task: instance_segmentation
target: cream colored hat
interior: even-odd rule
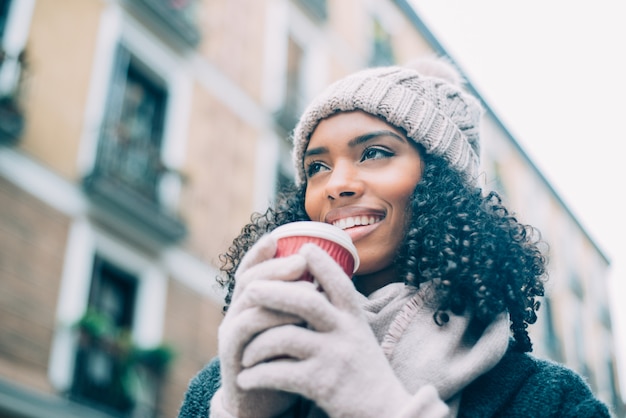
[[[303,156],[313,132],[320,121],[336,113],[360,110],[381,118],[391,125],[402,129],[412,141],[423,146],[426,152],[441,156],[455,169],[462,173],[468,181],[475,182],[478,172],[480,147],[479,134],[482,109],[478,100],[463,90],[461,77],[454,67],[442,59],[429,58],[415,61],[406,66],[379,67],[362,70],[333,83],[305,109],[293,133],[293,156],[296,173],[296,184],[302,184],[306,182],[303,164]]]

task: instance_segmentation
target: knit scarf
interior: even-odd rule
[[[370,324],[381,345],[396,375],[410,393],[415,393],[421,386],[431,384],[437,389],[440,396],[450,407],[452,418],[457,415],[463,388],[496,365],[504,355],[508,346],[510,334],[510,326],[508,314],[502,314],[478,336],[472,336],[469,327],[471,319],[469,315],[460,316],[449,314],[449,321],[439,326],[434,320],[433,289],[427,284],[422,285],[419,289],[399,283],[392,283],[376,291],[367,298],[363,297],[362,303]]]
[[[447,322],[439,326],[434,320],[435,308],[433,302],[433,288],[425,283],[419,289],[400,283],[392,283],[374,292],[368,297],[363,296],[362,305],[371,326],[396,375],[403,384],[409,393],[416,393],[423,385],[431,385],[436,388],[441,399],[447,403],[450,409],[449,418],[457,417],[463,389],[474,380],[494,367],[503,357],[508,347],[510,334],[510,323],[508,314],[501,314],[477,336],[470,332],[470,315],[459,316],[450,314]],[[326,417],[325,413],[313,405],[309,405],[310,409],[302,414],[308,418],[319,418]]]

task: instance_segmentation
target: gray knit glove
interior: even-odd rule
[[[279,416],[290,408],[297,399],[297,395],[268,388],[245,390],[239,387],[235,381],[242,370],[242,355],[247,344],[259,333],[277,326],[302,322],[300,319],[286,313],[273,312],[253,303],[246,296],[248,286],[257,281],[293,280],[302,275],[306,267],[306,260],[299,255],[277,259],[273,259],[276,249],[276,242],[271,236],[264,236],[249,251],[243,258],[235,276],[236,283],[232,302],[219,328],[218,335],[218,352],[221,364],[222,385],[211,400],[211,417],[263,418]]]
[[[262,306],[273,311],[296,316],[305,320],[308,326],[287,325],[271,328],[260,334],[245,348],[242,361],[245,368],[236,379],[240,387],[250,390],[271,389],[296,392],[313,401],[331,417],[444,417],[448,410],[432,386],[425,386],[413,395],[409,394],[395,375],[368,323],[360,306],[360,298],[351,281],[327,253],[313,245],[304,245],[300,252],[307,262],[307,267],[325,292],[318,292],[314,288],[281,281],[257,281],[248,285],[245,296],[247,304]]]

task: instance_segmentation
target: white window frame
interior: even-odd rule
[[[150,68],[164,83],[167,94],[167,100],[161,147],[161,158],[166,167],[174,171],[180,171],[185,160],[193,84],[187,58],[168,47],[117,3],[110,3],[102,13],[97,41],[88,99],[86,106],[83,129],[77,164],[79,174],[84,177],[91,173],[95,165],[100,134],[105,115],[109,91],[115,66],[116,51],[119,45],[124,46],[132,56]],[[173,212],[179,200],[182,178],[175,176],[167,176],[161,182],[159,202]]]
[[[264,75],[262,97],[263,106],[270,115],[280,110],[284,104],[286,86],[285,84],[289,35],[302,46],[304,63],[302,68],[303,94],[306,103],[323,89],[328,81],[328,54],[325,34],[307,15],[289,0],[277,0],[270,3],[267,9],[267,30],[265,34],[265,48]],[[256,169],[257,187],[255,187],[255,210],[263,211],[275,194],[276,171],[278,164],[288,173],[293,173],[290,150],[284,145],[284,140],[274,133],[268,133],[261,138],[257,154]]]
[[[168,276],[159,266],[158,259],[141,252],[95,226],[85,218],[78,218],[71,226],[66,250],[63,274],[61,283],[56,316],[56,331],[53,339],[48,373],[51,382],[58,391],[65,391],[71,388],[74,372],[77,336],[72,327],[87,310],[95,256],[99,256],[136,277],[138,284],[131,335],[134,343],[145,348],[156,346],[162,342],[164,318],[166,307]]]
[[[133,341],[139,346],[150,347],[161,343],[166,302],[168,276],[160,260],[161,255],[144,253],[109,234],[92,223],[82,208],[74,220],[69,233],[56,317],[56,329],[52,344],[48,374],[52,384],[59,392],[71,389],[75,364],[76,336],[71,327],[86,311],[92,275],[93,261],[97,254],[139,278],[132,334]],[[79,175],[85,177],[93,171],[114,68],[117,48],[121,44],[137,59],[146,65],[164,82],[168,97],[161,149],[162,162],[170,169],[178,170],[184,165],[193,84],[186,58],[166,45],[134,18],[118,2],[109,2],[101,16],[89,89],[77,165]],[[166,207],[177,205],[181,178],[168,178],[168,186],[160,200]]]

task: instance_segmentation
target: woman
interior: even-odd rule
[[[544,292],[545,261],[536,230],[518,222],[495,193],[484,194],[478,186],[480,103],[462,90],[457,72],[445,62],[430,59],[409,67],[392,67],[363,70],[334,83],[305,110],[294,133],[295,190],[285,193],[267,213],[252,218],[223,259],[224,263],[227,311],[219,331],[218,356],[192,380],[179,417],[447,417],[608,416],[607,410],[578,375],[564,367],[529,357],[532,348],[526,327],[536,321],[537,300]],[[283,224],[303,219],[335,224],[351,235],[361,262],[351,281],[326,253],[314,245],[305,245],[297,255],[274,259],[276,241],[266,233]],[[313,274],[324,292],[310,283],[296,280],[305,270]]]

